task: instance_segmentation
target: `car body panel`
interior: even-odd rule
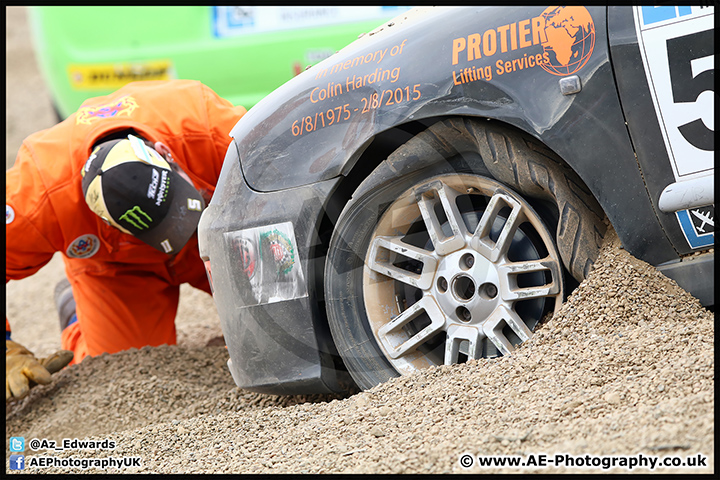
[[[713,32],[712,27],[713,14],[708,9],[684,7],[678,11],[675,7],[632,7],[634,16],[628,14],[630,7],[609,10],[610,41],[614,70],[626,120],[655,212],[664,231],[677,251],[684,255],[713,244],[714,239],[701,222],[696,226],[683,226],[679,218],[695,217],[691,210],[701,214],[711,210],[713,205],[679,212],[663,212],[659,205],[660,197],[664,189],[671,183],[713,174],[713,150],[700,149],[685,141],[683,145],[673,144],[674,148],[667,148],[661,128],[646,74],[646,67],[638,40],[638,25],[648,26],[654,34],[670,27],[674,41],[683,41],[678,47],[682,52],[698,51],[697,47],[689,42],[700,33]],[[670,88],[670,70],[666,67],[653,70],[654,88],[671,103],[672,92],[662,90],[664,79]],[[680,105],[676,103],[671,105],[680,111],[672,117],[666,113],[663,126],[664,130],[677,129],[671,122],[676,118],[681,118],[684,112],[681,108],[694,110],[696,106],[686,100]],[[650,42],[665,48],[656,58],[668,60],[666,42],[654,40],[650,37]],[[689,53],[682,53],[683,58],[690,62]],[[642,48],[652,53],[646,41]],[[678,164],[677,172],[673,172],[672,163]],[[642,14],[643,10],[648,17],[643,24]],[[704,95],[696,101],[702,104],[705,99]],[[712,96],[710,89],[709,103],[704,104],[710,107]],[[669,152],[676,156],[671,163]]]
[[[309,279],[322,274],[323,260],[310,255],[320,243],[316,230],[317,218],[328,195],[339,182],[335,179],[283,192],[263,193],[252,192],[243,180],[236,149],[232,146],[228,151],[221,175],[230,189],[221,186],[204,212],[198,229],[201,256],[206,262],[211,259],[210,281],[222,328],[231,359],[229,366],[235,381],[240,387],[264,393],[285,394],[326,393],[343,391],[338,384],[338,373],[334,366],[336,354],[324,316],[319,310],[317,296]],[[272,275],[277,273],[275,258],[268,249],[262,249],[262,242],[255,243],[259,248],[244,252],[231,248],[230,243],[242,233],[251,235],[264,226],[281,226],[291,219],[292,231],[283,232],[295,257],[282,265],[284,271],[291,262],[291,267],[282,280]],[[301,290],[285,292],[280,288],[268,293],[267,285],[273,286],[273,280],[286,285],[295,273],[303,282]],[[256,285],[255,280],[264,274],[271,279]],[[276,228],[266,228],[258,234],[274,232]],[[237,271],[249,273],[238,275]]]
[[[278,88],[246,114],[230,133],[234,139],[214,196],[199,226],[201,254],[211,267],[216,287],[215,297],[225,330],[240,345],[242,332],[263,329],[263,322],[282,325],[301,339],[310,328],[323,332],[322,282],[316,282],[324,259],[320,240],[323,218],[337,219],[335,196],[342,188],[342,181],[378,161],[370,154],[374,139],[401,134],[402,127],[413,123],[428,124],[451,115],[485,118],[520,129],[542,141],[574,169],[600,203],[625,247],[632,254],[665,271],[683,285],[701,286],[707,294],[707,278],[702,286],[696,280],[714,264],[711,252],[693,261],[682,257],[690,251],[674,215],[658,210],[659,192],[674,180],[667,153],[656,148],[663,140],[642,65],[630,7],[432,7],[413,10],[396,18]],[[292,224],[304,273],[300,297],[276,298],[265,303],[249,293],[252,288],[234,267],[226,238],[264,226]],[[265,377],[254,380],[253,356],[262,351],[262,360],[286,366],[287,350],[273,337],[242,348],[229,346],[234,369],[243,369],[243,386],[273,393],[300,387],[296,376],[276,368],[277,385],[268,385]],[[579,52],[577,68],[560,71],[526,63],[528,57],[544,58],[541,29],[551,26],[579,32],[574,19],[584,20],[586,34],[593,29],[592,48],[571,50]],[[321,379],[332,375],[334,353],[332,347],[316,347]],[[467,59],[469,44],[480,48],[480,58]],[[495,36],[497,42],[485,52],[482,42]],[[628,96],[637,112],[620,104]],[[228,289],[244,283],[243,294]],[[506,35],[507,51],[503,52],[501,35]],[[626,120],[643,124],[628,129]],[[714,304],[712,296],[703,298],[704,303]]]
[[[370,43],[361,39],[282,86],[237,124],[231,135],[238,140],[240,156],[248,183],[259,191],[279,190],[334,177],[349,170],[357,158],[354,154],[375,135],[400,123],[443,115],[464,115],[496,119],[517,127],[537,137],[567,161],[586,183],[605,210],[628,250],[642,259],[652,259],[657,263],[672,260],[677,255],[659,226],[638,167],[622,113],[609,60],[604,7],[588,8],[595,30],[594,48],[586,64],[576,73],[583,88],[577,95],[563,95],[558,84],[563,77],[551,74],[536,66],[508,72],[504,63],[543,54],[543,46],[538,44],[512,50],[512,42],[508,40],[508,53],[497,52],[474,63],[459,53],[457,64],[452,66],[452,47],[455,39],[523,23],[542,16],[544,7],[502,8],[485,7],[464,9],[448,8],[400,26],[387,27]],[[398,68],[398,79],[393,83],[391,78],[347,91],[347,84],[356,78],[391,72]],[[455,84],[468,66],[492,72],[493,79],[488,82],[481,80]],[[374,56],[376,52],[386,52],[383,59],[349,68],[347,75],[342,72],[328,73],[349,60]],[[418,99],[387,105],[390,91],[394,99],[398,88]],[[428,22],[454,25],[451,33],[429,29]],[[316,103],[321,94],[317,88],[338,92],[335,96]],[[371,109],[373,95],[384,98],[383,105]],[[338,113],[344,121],[330,125],[329,118]],[[439,58],[430,69],[424,58]],[[499,62],[503,62],[503,74],[498,76]],[[624,206],[628,204],[636,205],[629,213]],[[312,122],[311,133],[302,124],[308,123]],[[640,232],[629,236],[622,233],[632,230]],[[609,170],[616,174],[610,176],[602,174]],[[320,129],[323,119],[329,124]]]
[[[92,6],[70,7],[45,6],[30,8],[30,24],[39,64],[60,117],[66,118],[89,97],[108,94],[130,81],[178,78],[199,80],[235,105],[241,105],[249,109],[263,97],[308,66],[332,54],[378,24],[410,7],[312,7],[152,6]]]

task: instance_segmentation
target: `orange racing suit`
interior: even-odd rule
[[[177,254],[170,256],[107,224],[87,207],[81,188],[81,171],[95,143],[113,133],[129,130],[152,142],[160,141],[169,147],[175,160],[188,175],[208,203],[214,191],[230,140],[229,132],[246,111],[242,106],[235,107],[197,80],[131,82],[110,95],[88,99],[76,113],[57,125],[29,136],[23,143],[13,167],[6,172],[6,282],[30,276],[50,261],[55,252],[61,252],[76,303],[77,320],[62,332],[62,348],[74,351],[74,362],[79,362],[84,356],[118,352],[125,349],[176,343],[175,320],[181,284],[186,283],[210,293],[210,287],[198,252],[197,232]]]

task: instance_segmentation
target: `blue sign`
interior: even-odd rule
[[[9,463],[10,465],[10,469],[13,470],[24,470],[25,466],[25,459],[24,461],[25,456],[23,455],[12,455],[11,454]]]

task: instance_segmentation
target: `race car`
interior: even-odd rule
[[[401,14],[285,84],[259,102],[236,124],[215,194],[199,223],[200,250],[212,287],[230,357],[228,365],[238,387],[277,395],[366,390],[384,381],[429,367],[509,355],[552,315],[590,271],[610,224],[629,253],[652,265],[709,306],[713,305],[714,231],[714,7],[636,7],[529,6],[523,7],[423,7]]]
[[[127,6],[65,6],[48,5],[29,7],[29,20],[37,59],[49,90],[58,121],[64,119],[77,110],[87,98],[109,94],[131,81],[179,79],[199,80],[231,103],[250,109],[257,101],[312,64],[329,56],[363,33],[410,7],[372,6],[343,7],[331,6]]]

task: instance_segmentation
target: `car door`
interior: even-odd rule
[[[680,256],[712,248],[714,244],[714,6],[608,7],[608,23],[611,58],[624,114],[640,167],[659,222]]]

